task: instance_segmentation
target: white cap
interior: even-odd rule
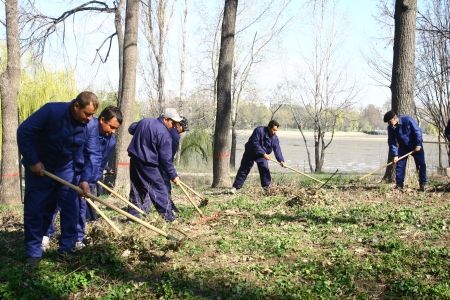
[[[178,113],[175,108],[165,108],[163,113],[162,114],[163,117],[171,119],[176,122],[180,122],[182,119],[182,118]]]

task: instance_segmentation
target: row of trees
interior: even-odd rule
[[[187,93],[184,86],[187,56],[189,1],[185,0],[182,18],[179,88],[176,96],[169,100],[166,92],[167,38],[174,10],[175,0],[157,0],[139,1],[135,0],[99,1],[88,1],[61,13],[60,17],[50,17],[31,8],[23,9],[20,19],[17,0],[5,0],[7,48],[7,65],[0,77],[0,89],[2,101],[2,169],[0,194],[3,202],[15,199],[18,187],[18,158],[15,133],[18,123],[17,97],[20,83],[20,49],[32,49],[33,54],[42,54],[49,37],[58,32],[65,38],[64,24],[72,16],[89,12],[92,19],[101,14],[115,15],[111,33],[99,45],[96,57],[103,62],[109,57],[112,41],[117,38],[118,49],[119,81],[117,89],[117,103],[124,113],[124,122],[118,134],[117,159],[117,183],[122,184],[128,181],[126,148],[130,138],[125,129],[136,117],[136,72],[146,78],[148,101],[142,108],[151,115],[156,115],[168,104],[178,106],[182,113],[199,123],[214,130],[213,155],[213,186],[227,186],[229,182],[229,166],[235,164],[236,128],[254,125],[246,115],[246,107],[255,108],[244,99],[258,98],[251,74],[255,66],[264,59],[264,50],[289,24],[292,19],[282,17],[292,1],[268,1],[254,7],[245,1],[242,11],[254,11],[244,19],[239,10],[237,0],[224,0],[224,5],[205,43],[209,62],[206,67],[200,62],[198,70],[206,80],[195,92]],[[312,27],[316,42],[305,55],[302,74],[279,85],[264,107],[258,106],[265,116],[282,118],[282,123],[292,124],[302,132],[311,129],[314,133],[314,171],[320,171],[327,148],[333,140],[335,130],[342,128],[346,124],[355,124],[362,118],[349,112],[359,93],[359,88],[348,76],[339,56],[339,37],[344,36],[335,25],[332,1],[320,0],[304,0],[313,8],[315,23]],[[449,0],[433,0],[427,10],[419,13],[419,21],[416,29],[417,4],[415,0],[396,0],[394,14],[394,52],[389,84],[392,94],[392,109],[399,113],[413,114],[441,129],[449,114],[448,105],[448,28]],[[369,106],[361,113],[366,127],[379,128],[381,116],[379,109]],[[139,28],[149,46],[141,49],[148,49],[149,67],[138,70]],[[415,30],[419,32],[420,57],[415,74]],[[414,94],[423,105],[414,105]],[[420,83],[414,88],[414,74]],[[252,26],[259,23],[261,31]],[[208,99],[208,106],[200,99]],[[18,43],[21,33],[23,44]]]

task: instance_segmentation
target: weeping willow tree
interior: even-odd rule
[[[67,71],[48,71],[41,69],[32,74],[24,72],[22,74],[22,85],[19,92],[19,121],[21,122],[45,103],[50,102],[60,101],[64,102],[74,98],[77,93],[76,84],[73,72]]]
[[[77,93],[75,77],[73,71],[49,71],[42,67],[31,66],[30,68],[22,70],[21,75],[21,84],[18,97],[19,123],[20,123],[44,104],[48,102],[59,101],[67,101],[74,98]],[[6,49],[4,46],[0,48],[0,56],[3,58],[6,54]],[[5,68],[4,59],[0,59],[0,69],[3,70]],[[1,144],[1,119],[0,117],[0,146]]]
[[[184,139],[183,137],[180,153],[181,157],[180,160],[182,165],[191,167],[198,166],[207,166],[211,162],[212,152],[212,136],[210,132],[201,128],[200,130],[195,130],[186,135]]]

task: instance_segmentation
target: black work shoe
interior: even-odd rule
[[[403,187],[398,185],[397,184],[394,188],[394,190],[397,190],[402,191],[403,189]]]
[[[420,184],[419,189],[419,191],[424,192],[426,191],[426,184]]]
[[[27,257],[26,262],[26,264],[28,267],[35,268],[38,266],[41,260],[41,257]]]

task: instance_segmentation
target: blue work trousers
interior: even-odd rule
[[[78,192],[60,184],[48,177],[37,176],[27,169],[25,175],[26,186],[25,187],[24,213],[25,249],[27,257],[42,257],[42,251],[41,246],[43,237],[47,232],[51,224],[54,213],[59,206],[61,214],[60,220],[61,226],[61,234],[59,242],[59,250],[63,252],[71,252],[77,239],[77,224],[79,212]],[[75,175],[71,167],[60,171],[53,171],[55,175],[75,185],[79,185],[79,176]]]
[[[416,169],[419,173],[419,184],[421,185],[426,184],[427,180],[426,169],[425,156],[423,148],[419,152],[415,152],[410,156],[413,156],[416,167]],[[406,168],[407,158],[398,161],[396,167],[396,185],[403,188]],[[411,151],[410,149],[399,149],[398,154],[399,157],[404,155]]]
[[[243,185],[246,179],[252,168],[255,161],[257,165],[260,176],[261,187],[265,188],[269,187],[271,183],[271,176],[270,171],[268,166],[268,162],[265,158],[261,156],[257,156],[252,153],[245,151],[242,158],[241,163],[234,182],[232,186],[239,190]]]
[[[96,212],[94,208],[83,199],[80,200],[86,204],[82,204],[83,206],[85,205],[85,207],[80,206],[80,216],[83,216],[83,212],[84,214],[84,223],[86,223],[86,221],[95,221],[98,217]],[[100,196],[100,188],[97,184],[93,183],[89,183],[90,188],[90,192],[91,194],[96,196]],[[96,205],[95,200],[91,200],[95,203]]]
[[[85,236],[86,221],[91,221],[96,220],[97,216],[95,211],[93,207],[91,207],[84,198],[79,198],[79,217],[77,227],[77,241],[83,241]],[[58,206],[52,215],[52,221],[46,234],[47,236],[52,237],[55,232],[55,221],[57,214],[60,210]],[[95,190],[95,184],[89,184],[91,194],[93,194]]]
[[[171,196],[172,187],[171,182],[170,175],[169,177],[168,173],[161,169],[160,170],[161,174],[166,185],[168,191],[169,201],[170,201],[172,206],[172,210],[175,212],[178,212],[178,208],[175,205]]]
[[[149,165],[142,162],[138,159],[131,157],[130,160],[130,178],[131,184],[130,197],[130,201],[145,212],[149,212],[152,204],[155,206],[157,211],[168,221],[173,221],[174,219],[172,203],[169,198],[169,192],[166,183],[163,178],[158,166]],[[130,207],[128,212],[139,217],[139,213],[134,209]]]

